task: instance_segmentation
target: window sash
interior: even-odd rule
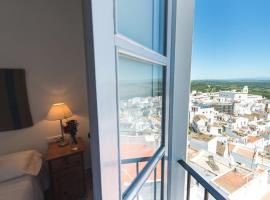
[[[118,53],[119,53],[136,58],[137,58],[143,61],[147,61],[152,63],[154,64],[158,64],[163,66],[167,66],[168,65],[168,61],[167,57],[152,50],[128,38],[120,34],[116,34],[115,37],[115,44],[118,49]]]
[[[161,54],[138,43],[131,39],[121,34],[116,32],[117,28],[117,18],[115,13],[115,35],[116,61],[116,65],[118,70],[118,55],[123,55],[141,61],[161,65],[166,68],[165,73],[166,79],[164,91],[164,102],[163,104],[164,114],[162,122],[164,126],[163,129],[163,142],[158,150],[154,154],[151,159],[135,179],[128,188],[124,191],[122,191],[122,199],[127,200],[133,200],[139,192],[143,185],[147,180],[150,175],[155,169],[158,163],[163,159],[163,176],[162,198],[167,200],[167,176],[168,178],[166,167],[168,168],[168,160],[166,159],[168,154],[168,147],[169,121],[169,117],[170,85],[171,84],[170,77],[171,53],[170,46],[171,48],[171,37],[172,27],[171,23],[167,23],[172,19],[172,13],[170,7],[172,4],[172,0],[168,0],[166,7],[166,14],[167,14],[165,26],[165,35],[166,45],[164,48],[167,50],[164,55]],[[120,145],[119,147],[119,175],[121,178],[121,168]],[[117,0],[115,0],[115,4],[117,4]],[[120,144],[120,136],[118,144]],[[119,101],[119,95],[117,95],[118,99]],[[115,5],[115,10],[117,7]],[[119,134],[119,127],[118,132]]]
[[[158,163],[164,158],[165,152],[165,147],[166,141],[164,140],[168,137],[165,135],[169,132],[165,129],[167,125],[165,123],[166,121],[165,116],[166,118],[168,108],[166,108],[166,102],[168,102],[168,98],[169,96],[167,93],[167,87],[168,81],[167,77],[168,71],[167,73],[168,68],[166,67],[165,73],[163,78],[167,82],[164,82],[165,86],[163,89],[164,93],[163,94],[163,99],[162,103],[163,109],[162,114],[163,112],[162,121],[162,141],[161,145],[154,153],[151,157],[150,161],[148,161],[146,165],[138,175],[133,181],[129,187],[124,191],[120,191],[122,192],[122,198],[126,200],[132,200],[135,198],[142,187],[147,180],[150,175],[155,169]],[[140,60],[138,61],[142,62],[146,61],[151,63],[152,64],[156,64],[143,57],[139,57],[136,55],[131,55],[129,51],[122,52],[122,51],[118,49],[116,55],[116,68],[118,73],[119,62],[118,61],[118,55],[123,54],[124,56],[131,57],[131,59]],[[121,152],[120,143],[120,138],[119,121],[118,121],[119,153],[119,167],[120,165],[119,173],[120,178],[121,176],[121,161],[120,150]],[[117,90],[117,92],[118,112],[119,112],[119,94]],[[165,167],[162,168],[164,175],[165,169]],[[117,80],[117,88],[118,90],[118,82]],[[119,113],[118,114],[118,120],[119,118]],[[163,175],[163,180],[161,181],[164,181]],[[121,185],[121,180],[120,183]]]

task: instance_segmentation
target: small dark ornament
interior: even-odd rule
[[[72,139],[72,142],[76,144],[77,144],[76,135],[78,130],[77,128],[79,124],[77,120],[71,120],[66,122],[66,126],[63,127],[65,133],[70,134]]]

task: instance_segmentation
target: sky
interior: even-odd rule
[[[195,0],[195,19],[193,41],[192,63],[191,80],[206,79],[225,79],[266,78],[270,78],[270,0]]]

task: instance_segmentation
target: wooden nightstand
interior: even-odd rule
[[[57,143],[49,144],[48,149],[47,161],[49,166],[49,169],[51,184],[54,200],[75,200],[85,195],[85,177],[83,156],[84,150],[84,146],[82,138],[78,138],[78,145],[72,145],[72,147],[77,147],[77,150],[72,150],[70,145],[63,147],[59,147]]]

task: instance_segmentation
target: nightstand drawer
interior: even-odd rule
[[[51,167],[52,172],[54,172],[68,168],[77,166],[81,166],[82,165],[82,161],[81,154],[74,154],[76,155],[72,155],[64,157],[54,160],[50,161]]]
[[[83,176],[84,176],[81,166],[77,166],[79,167],[74,167],[66,169],[64,171],[57,173],[53,174],[52,177],[55,191],[57,191],[57,193],[55,193],[55,200],[75,200],[84,195],[85,191],[84,180]]]

